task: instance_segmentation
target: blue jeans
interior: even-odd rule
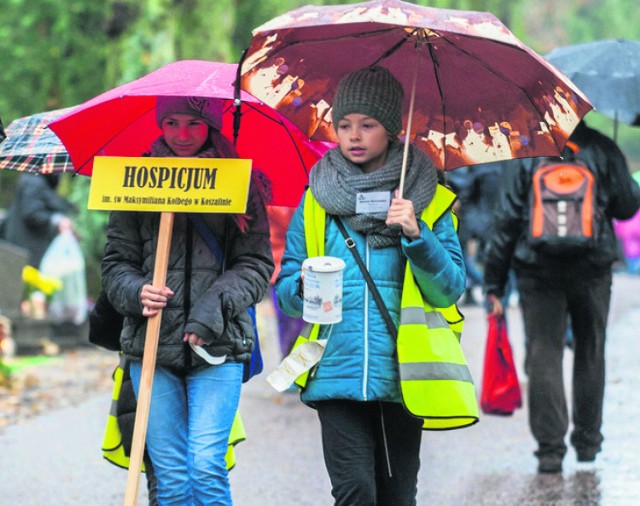
[[[181,376],[161,367],[155,369],[146,440],[147,447],[158,481],[158,502],[160,506],[169,505],[189,506],[196,505],[231,505],[232,501],[225,460],[230,432],[239,401],[242,381],[243,364],[230,362],[221,365],[206,367]],[[135,392],[138,397],[142,363],[131,361],[130,372]]]

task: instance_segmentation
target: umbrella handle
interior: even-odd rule
[[[246,48],[243,53],[237,67],[235,80],[233,84],[234,86],[234,102],[233,123],[233,141],[234,147],[236,146],[241,120],[241,90],[240,86],[241,80],[241,70],[242,64],[247,54],[248,48]]]
[[[419,64],[420,60],[419,55],[418,55],[415,66],[411,92],[409,110],[404,147],[402,164],[399,187],[399,193],[398,198],[403,198],[403,193],[406,169],[407,168],[409,147],[410,143],[413,114],[414,107]]]

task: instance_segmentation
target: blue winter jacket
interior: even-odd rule
[[[389,333],[361,272],[332,217],[327,215],[325,249],[325,255],[342,258],[346,264],[343,276],[342,322],[332,325],[322,325],[319,338],[329,338],[324,354],[302,395],[303,402],[310,403],[321,400],[342,399],[361,401],[387,401],[400,402],[395,342]],[[370,273],[396,325],[399,321],[402,286],[406,259],[410,261],[416,280],[429,303],[436,307],[447,307],[455,303],[465,290],[465,270],[460,246],[450,213],[446,213],[436,223],[432,231],[420,221],[421,237],[411,241],[403,237],[399,246],[375,249],[368,246],[364,236],[355,232],[343,221]],[[288,229],[281,271],[276,281],[278,303],[283,311],[291,316],[302,316],[303,301],[299,294],[301,264],[307,257],[304,229],[303,200],[292,219]]]

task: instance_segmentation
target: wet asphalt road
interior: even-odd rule
[[[640,279],[616,274],[607,345],[607,382],[603,433],[605,437],[603,451],[594,464],[578,464],[571,448],[566,456],[562,475],[540,475],[536,473],[535,445],[528,431],[526,405],[510,417],[482,416],[480,423],[470,428],[449,432],[425,432],[421,451],[422,465],[419,477],[418,505],[456,506],[461,505],[564,505],[623,506],[640,504],[640,469],[637,464],[640,447],[639,357],[637,344],[640,326]],[[0,505],[43,506],[89,505],[106,506],[123,504],[127,473],[103,460],[99,449],[110,400],[109,394],[100,393],[77,406],[60,409],[3,429],[0,433]],[[231,474],[235,506],[311,506],[332,504],[329,482],[323,464],[318,421],[313,411],[300,404],[297,394],[276,392],[264,381],[265,373],[246,385],[240,405],[249,439],[237,447],[238,464]],[[478,307],[463,307],[467,320],[462,343],[476,384],[480,386],[486,329],[483,312]],[[524,358],[521,320],[517,309],[510,309],[508,315],[510,336],[526,402],[526,378],[521,367]],[[266,361],[266,371],[270,371],[279,359],[276,342],[267,336],[273,324],[268,305],[261,308],[262,346]],[[568,349],[565,358],[565,381],[570,378],[572,354]],[[145,505],[145,482],[142,476],[138,504]]]

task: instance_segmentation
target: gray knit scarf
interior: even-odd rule
[[[385,165],[371,173],[363,173],[359,167],[345,158],[337,147],[327,152],[310,173],[310,190],[320,205],[330,214],[342,217],[352,229],[365,235],[370,246],[380,248],[398,244],[400,240],[401,230],[386,226],[386,213],[368,214],[356,214],[356,195],[362,192],[393,191],[399,187],[403,153],[403,144],[394,141],[389,147]],[[410,146],[404,185],[404,198],[412,201],[418,219],[434,196],[438,180],[437,170],[429,158],[416,147]]]

